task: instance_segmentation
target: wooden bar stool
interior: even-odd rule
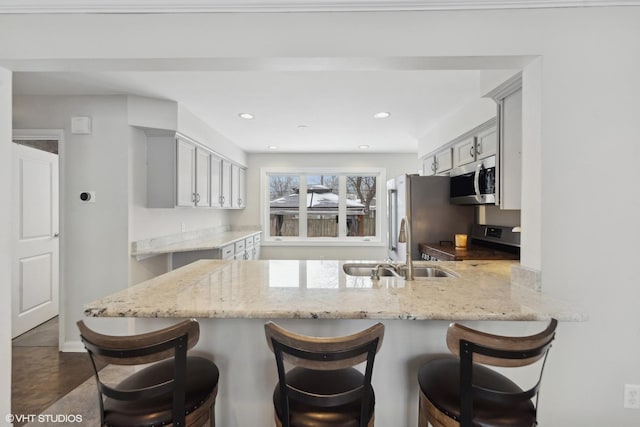
[[[381,345],[384,332],[384,325],[380,323],[358,333],[349,336],[324,338],[295,334],[271,322],[264,324],[269,347],[275,354],[279,380],[273,394],[276,427],[327,427],[331,426],[348,427],[365,427],[374,425],[375,396],[371,381],[375,356]],[[364,374],[353,367],[365,362],[366,366]],[[293,369],[285,370],[284,362],[294,365]]]
[[[420,388],[419,415],[419,427],[426,427],[428,423],[435,427],[531,427],[537,425],[537,402],[541,378],[548,351],[554,338],[558,320],[552,319],[544,331],[534,335],[523,337],[513,337],[488,334],[453,323],[449,327],[447,333],[447,343],[449,350],[459,358],[447,358],[430,361],[421,367],[418,373],[418,380]],[[506,367],[520,367],[530,365],[541,360],[538,380],[532,388],[525,390],[503,375],[483,365]],[[536,403],[531,401],[535,397]]]
[[[100,334],[88,328],[83,321],[77,322],[81,337],[90,357],[98,384],[101,426],[126,427],[136,426],[141,427],[171,425],[175,427],[205,425],[208,419],[211,426],[215,425],[214,405],[217,393],[219,374],[217,366],[211,361],[201,357],[187,356],[187,350],[193,347],[199,339],[199,324],[194,318],[164,329],[144,334],[129,336],[114,336]],[[153,364],[131,375],[115,386],[102,382],[96,366],[95,359],[118,365],[130,365]]]

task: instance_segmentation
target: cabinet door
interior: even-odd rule
[[[497,150],[497,131],[496,127],[492,127],[480,133],[476,137],[476,159],[479,160],[496,154]]]
[[[178,139],[176,144],[177,180],[177,190],[176,206],[195,206],[195,168],[196,146],[188,142]]]
[[[460,142],[453,147],[454,151],[454,166],[456,167],[473,162],[475,159],[475,137],[470,137]]]
[[[435,160],[436,174],[440,174],[448,171],[452,168],[453,164],[452,157],[452,148],[448,148],[438,153],[435,156]]]
[[[224,208],[230,208],[232,205],[232,172],[231,163],[225,160],[222,160],[221,177],[221,206]]]
[[[238,185],[239,189],[238,198],[238,208],[246,208],[246,168],[239,168],[239,178]]]
[[[500,208],[517,210],[521,208],[522,158],[522,91],[521,89],[507,96],[499,102],[500,144]]]
[[[211,206],[218,207],[222,206],[222,159],[212,154],[210,162],[210,174],[211,196]]]
[[[196,151],[196,206],[209,207],[211,206],[211,188],[210,181],[211,183],[210,163],[211,153],[203,149],[197,148]]]
[[[436,171],[435,164],[435,157],[433,156],[429,156],[423,160],[423,175],[428,176],[430,176],[435,175]]]
[[[231,205],[234,208],[238,208],[240,205],[240,166],[233,164],[231,166],[231,187],[232,185],[231,194],[232,198]]]

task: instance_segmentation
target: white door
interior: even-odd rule
[[[58,156],[48,152],[13,143],[13,193],[12,197],[13,219],[13,243],[12,296],[12,337],[17,336],[50,319],[58,314],[59,246],[58,189]]]

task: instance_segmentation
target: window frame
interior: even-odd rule
[[[260,215],[264,238],[260,244],[278,246],[383,246],[383,215],[386,216],[386,192],[386,168],[372,167],[333,167],[329,168],[321,167],[262,167],[260,174]],[[300,198],[299,215],[299,236],[270,236],[270,204],[269,179],[270,175],[292,175],[300,177],[299,187],[300,194],[306,193],[307,187],[307,176],[330,175],[335,175],[339,177],[339,203],[338,207],[339,227],[338,237],[307,237],[307,210],[306,203],[301,202],[304,198]],[[346,181],[346,176],[376,176],[376,236],[347,236],[346,192],[347,188]]]

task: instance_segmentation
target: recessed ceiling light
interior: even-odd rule
[[[363,145],[359,145],[359,149],[369,149],[370,147],[370,145],[362,144]]]
[[[308,128],[308,126],[303,124],[301,124],[296,127],[299,129],[304,130]]]
[[[271,150],[277,150],[278,148],[278,147],[274,145],[272,145],[268,146],[268,149]]]
[[[382,119],[390,117],[391,113],[387,112],[379,112],[375,114],[374,115],[373,117],[377,119]]]
[[[249,120],[254,119],[254,116],[252,114],[248,113],[239,113],[238,116],[243,119]]]

